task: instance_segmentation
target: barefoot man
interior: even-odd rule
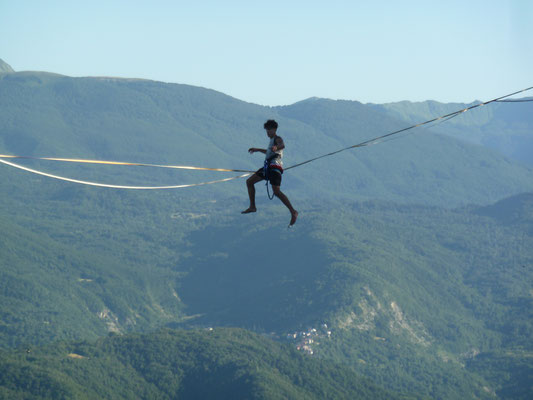
[[[246,181],[250,202],[249,208],[241,212],[244,214],[256,212],[255,197],[255,184],[265,179],[269,180],[272,186],[274,195],[279,198],[282,202],[289,210],[291,214],[290,226],[294,225],[298,217],[298,213],[292,206],[288,198],[280,189],[282,179],[283,167],[282,159],[285,146],[281,137],[277,136],[278,123],[274,120],[269,120],[264,123],[264,128],[270,141],[267,149],[251,148],[248,150],[250,154],[260,152],[265,154],[265,167],[258,170]]]

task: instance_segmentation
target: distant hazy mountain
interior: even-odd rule
[[[0,60],[0,73],[10,73],[14,72],[14,71],[10,65],[5,62],[1,59]]]
[[[485,107],[480,107],[459,116],[441,125],[436,125],[433,129],[437,132],[447,134],[462,140],[482,145],[495,150],[510,158],[524,163],[533,166],[533,102],[518,103],[493,103]],[[391,116],[404,119],[409,123],[416,123],[465,108],[477,102],[471,104],[453,103],[446,104],[433,101],[414,103],[404,101],[404,102],[376,105],[376,109],[385,110]]]

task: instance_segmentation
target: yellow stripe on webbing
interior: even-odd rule
[[[215,168],[201,167],[178,165],[166,165],[130,162],[110,161],[98,160],[80,159],[64,158],[42,157],[21,156],[15,155],[6,155],[0,154],[0,159],[7,158],[40,160],[79,163],[109,165],[138,166],[164,168],[175,169],[198,170],[216,171],[225,172],[241,172],[252,173],[256,171],[235,169]]]
[[[47,173],[13,163],[2,159],[4,157],[0,155],[0,163],[1,163],[20,169],[36,174],[64,181],[93,186],[110,188],[125,189],[144,190],[167,189],[173,189],[190,187],[199,186],[223,182],[246,177],[252,174],[250,173],[252,172],[241,175],[223,179],[192,184],[161,186],[134,186],[116,185],[93,182],[74,179]],[[21,158],[19,157],[8,157],[11,158]]]

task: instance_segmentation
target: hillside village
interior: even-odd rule
[[[310,355],[313,355],[315,351],[314,348],[321,343],[319,340],[324,339],[330,339],[332,332],[328,329],[328,325],[325,323],[323,323],[318,330],[315,328],[310,328],[306,331],[299,331],[292,333],[286,334],[285,339],[294,344],[298,350]]]

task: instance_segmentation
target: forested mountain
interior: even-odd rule
[[[482,393],[484,386],[492,391],[512,387],[521,390],[510,368],[491,365],[491,371],[499,380],[484,376],[485,367],[472,372],[464,366],[496,351],[499,358],[511,353],[527,367],[531,350],[531,277],[533,261],[531,229],[518,214],[514,221],[486,207],[452,211],[440,209],[377,203],[344,203],[302,204],[299,226],[291,231],[280,231],[280,222],[289,217],[274,204],[263,206],[262,212],[250,218],[234,214],[240,203],[235,200],[174,205],[167,199],[114,198],[102,193],[94,199],[91,194],[66,214],[64,201],[41,198],[40,204],[31,211],[40,218],[4,217],[3,224],[9,233],[2,238],[2,343],[20,347],[68,338],[93,338],[113,332],[149,331],[164,324],[176,327],[230,325],[271,333],[280,339],[326,325],[332,334],[326,342],[323,331],[311,346],[315,357],[330,358],[353,366],[356,370],[397,391],[425,393],[438,399]],[[289,340],[297,347],[301,342],[300,336]],[[523,209],[523,216],[531,214],[531,206]],[[10,210],[22,211],[13,204]]]
[[[401,396],[379,388],[368,380],[360,377],[349,368],[326,361],[306,357],[287,345],[282,345],[243,330],[218,328],[207,330],[179,331],[165,330],[146,335],[113,336],[94,343],[81,342],[56,345],[37,350],[11,351],[0,351],[0,398],[19,399],[27,398],[38,399],[62,398],[91,399],[272,399],[292,398],[318,399],[407,399],[409,396]]]
[[[222,330],[221,336],[207,336],[209,331],[153,331],[163,327],[181,328],[238,327],[262,333],[318,358],[345,364],[387,390],[436,398],[527,398],[531,389],[529,377],[532,371],[533,191],[530,168],[485,147],[433,132],[437,127],[392,141],[331,157],[284,173],[283,187],[301,214],[295,228],[286,230],[289,214],[277,199],[270,203],[258,185],[258,214],[240,215],[248,200],[243,181],[166,192],[146,192],[93,188],[51,180],[1,165],[0,260],[0,344],[4,349],[2,365],[16,375],[32,361],[37,374],[68,398],[78,393],[83,369],[64,353],[80,354],[72,340],[95,340],[110,333],[127,335],[79,345],[99,361],[90,378],[101,376],[116,362],[114,349],[129,343],[172,343],[199,335],[206,341],[197,347],[213,348],[237,335],[233,350],[255,343],[243,370],[253,370],[255,352],[268,345],[250,333]],[[258,107],[207,89],[149,81],[106,78],[72,78],[46,73],[21,72],[0,74],[0,153],[40,156],[71,157],[256,169],[262,160],[246,155],[247,148],[266,144],[262,124],[268,117],[277,119],[287,145],[286,166],[405,126],[406,116],[388,114],[392,110],[353,102],[311,99],[285,107]],[[78,178],[124,184],[177,184],[213,179],[232,174],[197,173],[140,168],[66,165],[40,161],[20,160],[24,165]],[[238,368],[220,369],[229,373],[228,382],[237,382],[259,398],[277,398],[264,390],[288,379],[286,370],[271,371],[244,383]],[[339,386],[337,393],[325,382],[313,387],[311,374],[279,388],[294,397],[317,396],[318,386],[338,398],[368,386]],[[167,396],[178,388],[162,387],[187,370],[158,368],[146,389]],[[126,377],[144,387],[147,371],[126,369],[111,379]],[[1,383],[5,394],[24,396],[23,389],[7,379]],[[135,345],[130,357],[157,357],[152,351]],[[42,370],[49,353],[57,357]],[[126,399],[129,388],[115,388]],[[275,347],[275,354],[285,354],[285,346]],[[301,362],[289,351],[287,361]],[[95,382],[94,390],[108,391]],[[337,366],[340,375],[352,374]],[[62,341],[48,348],[36,347]]]

